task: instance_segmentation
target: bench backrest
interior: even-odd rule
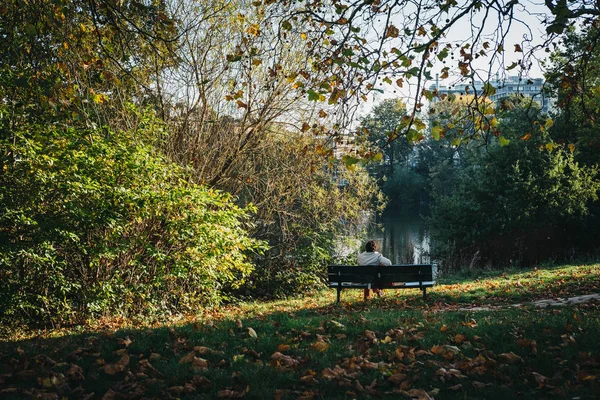
[[[337,282],[360,282],[365,283],[388,282],[408,282],[433,281],[433,271],[432,264],[399,264],[401,265],[383,266],[363,266],[341,265],[328,265],[328,279],[330,283]]]

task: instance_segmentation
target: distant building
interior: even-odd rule
[[[489,97],[498,107],[502,100],[513,95],[522,95],[533,99],[539,103],[543,112],[548,112],[552,110],[553,104],[552,99],[542,92],[544,80],[540,78],[525,79],[518,76],[510,76],[503,79],[497,78],[489,82],[497,91]],[[436,75],[436,82],[428,88],[432,91],[437,91],[438,97],[444,94],[457,96],[464,95],[473,95],[475,94],[482,95],[485,82],[478,81],[466,83],[460,83],[449,86],[439,84],[439,75]],[[432,102],[435,103],[441,99],[434,97]]]

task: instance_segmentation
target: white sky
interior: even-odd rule
[[[481,57],[473,61],[473,65],[477,71],[478,80],[494,79],[496,74],[508,76],[518,75],[520,71],[519,67],[507,72],[505,67],[517,62],[522,58],[524,53],[516,53],[514,45],[519,44],[526,53],[535,46],[543,43],[545,39],[545,27],[541,22],[549,11],[541,1],[526,1],[522,5],[518,5],[511,23],[506,22],[501,25],[502,29],[498,30],[498,15],[490,15],[483,29],[485,40],[491,43],[492,49],[502,35],[506,35],[504,39],[504,52],[500,54],[488,50],[488,54],[494,54],[493,60],[488,57]],[[362,104],[357,112],[355,120],[369,113],[374,105],[388,98],[404,98],[406,103],[411,103],[416,91],[416,86],[414,81],[412,85],[405,85],[401,89],[394,86],[376,84],[377,88],[385,90],[383,94],[372,92],[368,102]],[[459,51],[457,47],[454,59],[448,59],[445,65],[433,57],[436,62],[433,74],[433,80],[424,82],[424,87],[428,88],[435,80],[435,73],[440,71],[444,66],[450,66],[450,77],[445,80],[440,80],[440,85],[452,85],[460,81],[461,77],[458,72]],[[478,27],[472,27],[470,21],[466,20],[462,23],[456,24],[448,33],[446,37],[448,42],[457,43],[465,43]],[[533,78],[543,78],[543,72],[539,61],[548,55],[540,48],[533,55],[531,68],[522,76]],[[481,25],[482,17],[477,17],[474,24]]]

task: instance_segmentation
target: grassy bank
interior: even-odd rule
[[[147,398],[201,398],[296,399],[385,397],[390,398],[598,398],[600,394],[600,304],[597,300],[573,306],[539,308],[532,305],[533,300],[600,293],[600,265],[587,265],[442,278],[424,302],[418,290],[388,291],[383,298],[363,301],[359,290],[343,292],[341,305],[335,305],[335,290],[324,290],[303,299],[260,303],[247,303],[210,312],[174,324],[132,326],[130,321],[122,321],[122,326],[97,324],[84,332],[64,330],[25,339],[14,335],[0,344],[0,398],[103,398],[108,399]]]

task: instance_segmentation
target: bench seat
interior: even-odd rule
[[[400,264],[389,266],[367,266],[345,265],[328,265],[328,287],[337,289],[337,301],[339,304],[340,298],[340,294],[343,289],[361,288],[378,289],[392,289],[415,288],[421,289],[426,300],[426,291],[427,287],[432,287],[435,283],[433,276],[433,264]]]

